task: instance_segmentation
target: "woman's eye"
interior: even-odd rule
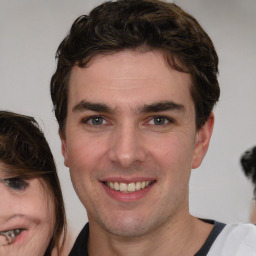
[[[25,190],[29,184],[28,183],[28,182],[22,179],[18,178],[8,178],[10,179],[5,179],[4,182],[6,186],[14,190],[19,190],[17,191]]]
[[[167,125],[165,124],[171,123],[171,122],[170,118],[165,117],[161,116],[155,116],[157,117],[153,117],[149,122],[149,124],[154,125],[159,125],[157,126],[163,125]]]

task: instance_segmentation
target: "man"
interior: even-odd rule
[[[206,153],[212,132],[214,121],[212,110],[219,97],[219,88],[217,79],[218,67],[218,58],[211,40],[195,19],[175,5],[155,0],[121,0],[102,4],[95,9],[87,16],[81,16],[73,24],[69,34],[61,43],[57,52],[58,63],[56,71],[51,80],[51,94],[58,123],[65,165],[70,168],[71,178],[76,192],[87,211],[89,222],[80,233],[70,255],[110,256],[117,255],[149,256],[154,255],[198,255],[256,255],[255,239],[256,231],[252,225],[229,226],[213,221],[201,220],[189,214],[189,179],[192,168],[197,168],[201,163]]]

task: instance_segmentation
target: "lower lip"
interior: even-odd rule
[[[145,188],[138,191],[132,192],[127,192],[127,193],[114,190],[110,188],[106,185],[103,182],[102,185],[103,187],[109,196],[114,199],[118,201],[127,202],[131,201],[135,201],[141,199],[146,196],[153,187],[155,183],[154,181],[152,184]]]

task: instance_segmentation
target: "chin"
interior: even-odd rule
[[[145,235],[150,232],[158,226],[158,223],[154,223],[151,221],[146,222],[144,218],[144,221],[143,218],[139,217],[135,218],[122,216],[120,219],[116,218],[111,221],[104,221],[101,226],[109,233],[116,236],[121,237],[132,238],[139,237]]]

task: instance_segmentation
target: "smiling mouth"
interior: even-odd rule
[[[128,183],[123,182],[119,182],[113,181],[114,182],[109,181],[111,182],[103,182],[106,186],[113,190],[125,193],[130,193],[139,191],[144,189],[152,185],[155,181],[140,181]]]
[[[22,232],[22,231],[26,229],[13,229],[15,230],[1,231],[0,230],[0,235],[1,235],[5,236],[7,241],[6,240],[7,244],[7,245],[15,242],[15,241],[18,235],[19,236]]]

